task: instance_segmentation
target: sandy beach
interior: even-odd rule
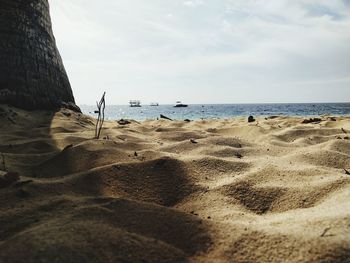
[[[93,139],[95,122],[93,118],[64,109],[54,114],[46,112],[29,112],[1,105],[0,115],[0,263],[19,262],[197,262],[350,262],[350,175],[345,172],[350,170],[350,117],[321,116],[321,122],[303,123],[304,117],[259,117],[254,123],[248,123],[246,116],[232,119],[184,121],[150,120],[121,125],[114,121],[106,121],[100,140]]]

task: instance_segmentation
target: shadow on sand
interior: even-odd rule
[[[207,249],[211,243],[207,225],[195,216],[170,208],[197,189],[188,180],[181,162],[168,158],[162,158],[142,163],[119,163],[121,152],[115,144],[109,145],[105,140],[92,140],[94,126],[91,118],[66,110],[55,113],[41,112],[28,112],[5,106],[0,106],[0,154],[4,159],[0,168],[2,175],[7,171],[17,172],[20,176],[20,180],[11,186],[0,189],[1,223],[0,236],[0,262],[154,262],[185,262],[193,256]]]

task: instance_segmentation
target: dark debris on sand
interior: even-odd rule
[[[309,118],[311,119],[306,119],[302,121],[302,124],[311,124],[309,123],[317,124],[321,122],[323,120],[319,118]]]

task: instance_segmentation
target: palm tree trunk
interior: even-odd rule
[[[67,107],[75,110],[79,110],[75,103],[70,84],[60,55],[58,51],[52,29],[48,0],[0,0],[0,104],[6,104],[30,110],[43,109],[55,110],[61,107]]]

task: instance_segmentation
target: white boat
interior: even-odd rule
[[[182,107],[188,107],[188,105],[186,104],[182,104],[182,102],[181,101],[177,101],[175,106],[173,107],[179,107],[177,108]]]
[[[130,103],[130,107],[141,107],[141,102],[138,100],[130,100],[129,105]]]

